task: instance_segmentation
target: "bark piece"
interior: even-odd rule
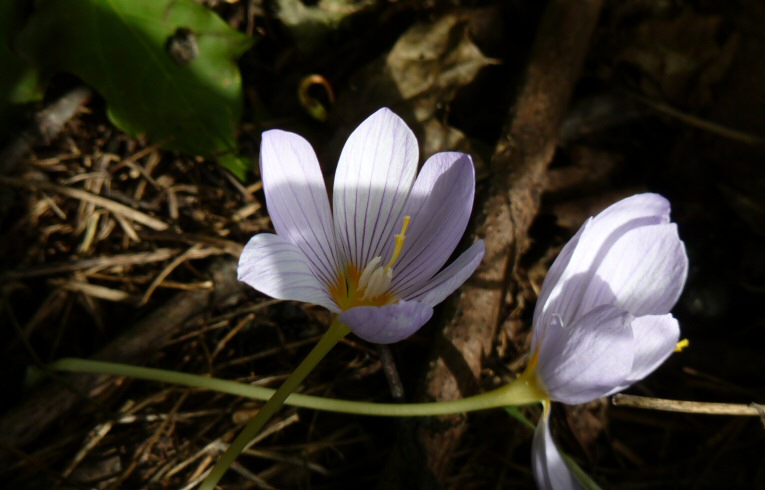
[[[538,28],[523,87],[491,162],[492,178],[483,199],[474,232],[486,240],[486,256],[476,274],[464,285],[458,298],[452,301],[450,319],[434,346],[422,398],[430,400],[450,400],[475,393],[483,359],[490,351],[501,317],[503,302],[516,262],[528,246],[528,230],[539,209],[540,196],[544,188],[546,171],[555,151],[558,131],[567,110],[574,84],[578,79],[590,39],[600,11],[602,1],[553,0],[548,5]],[[450,474],[452,458],[467,427],[464,415],[405,422],[402,437],[391,459],[381,488],[439,488]]]

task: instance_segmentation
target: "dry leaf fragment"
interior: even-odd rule
[[[475,159],[476,155],[465,135],[445,122],[449,105],[460,88],[472,82],[482,67],[498,62],[483,55],[468,36],[469,22],[474,11],[463,11],[448,14],[433,22],[415,24],[402,35],[389,53],[366,66],[355,75],[352,85],[359,90],[340,93],[332,117],[349,127],[348,132],[338,131],[340,138],[339,148],[350,129],[359,123],[358,118],[366,116],[385,105],[403,116],[408,123],[420,123],[414,127],[424,157],[440,151],[452,150],[470,153]],[[480,163],[476,162],[477,169],[480,173]]]

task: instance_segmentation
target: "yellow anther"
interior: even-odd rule
[[[680,352],[684,349],[689,346],[689,340],[687,339],[683,339],[678,342],[677,343],[674,352]]]
[[[407,215],[408,216],[404,216],[402,228],[400,233],[395,236],[395,247],[393,252],[392,257],[388,264],[386,265],[386,269],[391,269],[394,264],[398,258],[401,252],[405,238],[405,234],[410,222],[411,217]]]

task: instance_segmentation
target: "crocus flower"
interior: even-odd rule
[[[427,160],[417,176],[419,152],[416,138],[403,121],[386,108],[379,110],[359,125],[349,137],[341,153],[334,180],[333,205],[331,209],[317,157],[308,142],[296,134],[278,130],[263,133],[260,157],[260,168],[267,205],[276,234],[258,234],[249,241],[239,259],[238,278],[264,294],[280,299],[300,301],[320,305],[340,315],[339,320],[362,338],[375,343],[391,343],[406,338],[418,329],[432,316],[433,308],[463,283],[475,270],[483,257],[484,247],[482,240],[477,242],[441,271],[465,231],[472,207],[475,188],[474,166],[469,155],[455,152],[437,153]]]
[[[577,405],[620,391],[650,374],[675,350],[679,337],[679,323],[669,312],[679,298],[686,279],[688,262],[684,246],[679,238],[676,225],[670,222],[670,207],[667,199],[655,194],[640,194],[617,202],[593,218],[588,219],[555,260],[543,284],[533,318],[532,358],[525,375],[545,396],[543,416],[535,432],[532,445],[532,464],[538,487],[545,489],[567,489],[579,487],[551,438],[549,427],[550,400]]]

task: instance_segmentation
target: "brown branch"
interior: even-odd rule
[[[539,25],[523,87],[492,160],[492,177],[478,214],[475,233],[486,240],[486,253],[483,263],[471,280],[463,286],[460,297],[453,302],[453,311],[432,354],[423,398],[434,400],[449,400],[472,394],[476,390],[483,359],[490,351],[498,327],[506,290],[519,257],[528,247],[528,230],[538,211],[546,171],[556,148],[558,130],[566,113],[574,85],[578,79],[601,6],[601,0],[551,0]],[[453,455],[467,427],[465,418],[457,416],[419,424],[414,432],[407,426],[406,434],[416,434],[416,441],[402,437],[386,472],[386,480],[380,487],[397,488],[438,488],[449,475]],[[426,466],[431,474],[422,473]]]

